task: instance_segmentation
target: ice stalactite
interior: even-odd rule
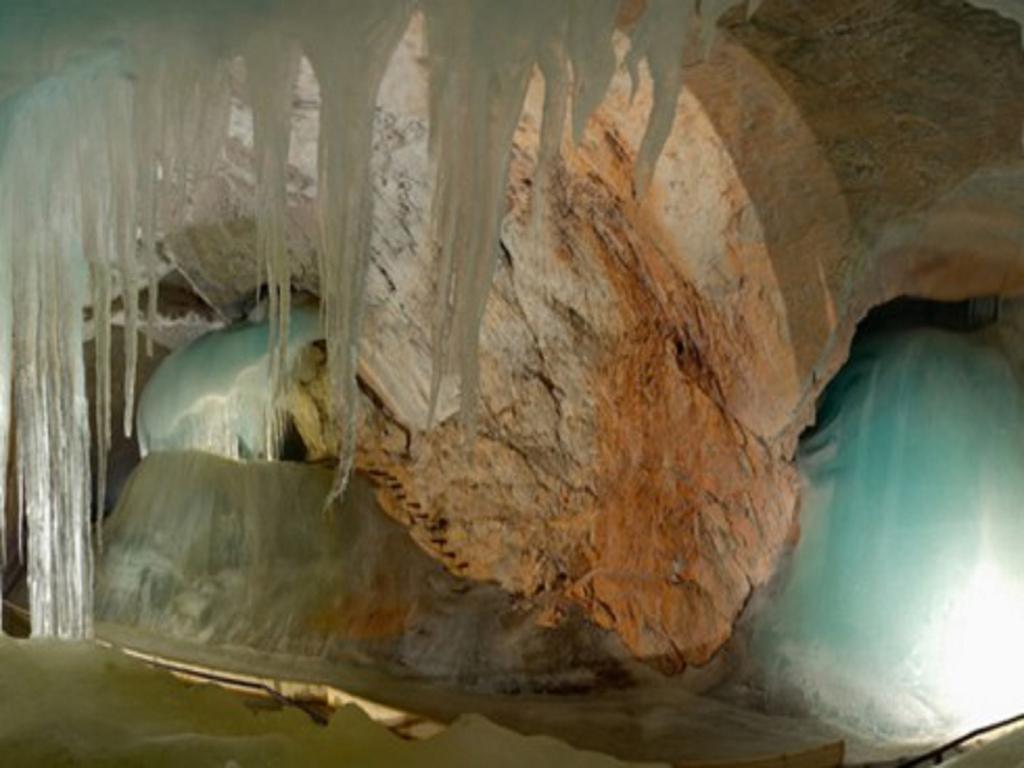
[[[12,185],[0,185],[0,466],[2,473],[0,480],[0,636],[3,632],[3,577],[6,572],[8,550],[7,541],[7,505],[12,501],[7,497],[8,477],[11,458],[9,454],[12,401],[13,344],[14,297],[13,274],[14,243],[12,230],[4,225],[13,215],[14,199]],[[9,117],[0,110],[0,164],[3,157],[5,123],[9,122]]]
[[[630,48],[625,62],[633,82],[634,93],[639,85],[639,63],[646,58],[653,85],[653,104],[648,124],[638,155],[634,172],[636,189],[645,190],[650,183],[656,160],[669,136],[675,115],[675,108],[683,83],[683,68],[688,59],[695,34],[696,15],[696,0],[652,0],[651,6],[632,31]]]
[[[230,110],[229,84],[225,61],[216,49],[195,41],[199,36],[194,25],[162,20],[132,33],[136,83],[133,123],[136,167],[138,171],[137,216],[141,238],[141,260],[147,284],[147,351],[152,352],[152,327],[157,314],[158,280],[157,228],[161,225],[172,229],[183,222],[189,192],[197,176],[210,172],[227,132]],[[130,434],[135,372],[135,334],[128,332],[125,338],[130,345],[125,385],[126,399],[125,431]],[[126,304],[126,326],[131,329],[138,312],[133,294]]]
[[[541,44],[538,54],[538,67],[544,79],[544,101],[537,159],[537,172],[535,176],[533,191],[534,201],[532,207],[535,232],[540,220],[540,213],[543,207],[540,203],[541,196],[549,189],[551,174],[562,140],[566,115],[569,107],[571,75],[567,58],[563,47],[557,43],[568,34],[567,19],[562,19],[565,28],[557,30],[556,34]]]
[[[625,64],[630,74],[635,92],[639,82],[639,64],[645,60],[653,83],[654,99],[645,134],[636,159],[634,174],[636,188],[641,195],[650,184],[657,161],[671,132],[676,113],[676,107],[684,82],[684,67],[701,56],[708,57],[718,34],[718,25],[724,13],[743,3],[733,0],[702,0],[698,6],[697,0],[650,0],[647,10],[630,33],[631,45],[626,57]],[[745,4],[748,18],[756,13],[762,0],[749,0]]]
[[[582,141],[584,129],[590,116],[601,103],[617,68],[617,60],[613,44],[613,34],[621,3],[616,0],[572,0],[569,11],[567,50],[572,67],[573,87],[572,126],[573,138],[577,144]]]
[[[551,176],[560,150],[571,99],[571,125],[573,141],[581,142],[587,121],[604,97],[617,67],[613,38],[620,7],[620,0],[569,0],[562,9],[552,6],[557,11],[548,21],[551,25],[540,40],[537,65],[544,80],[544,101],[533,191],[534,201],[532,215],[535,240],[540,231],[543,206],[541,202],[550,189]]]
[[[557,27],[563,5],[537,1],[515,6],[496,0],[451,2],[436,0],[426,6],[426,28],[430,74],[430,141],[437,170],[433,213],[434,241],[439,251],[437,313],[433,331],[434,363],[431,391],[431,412],[436,404],[442,380],[458,360],[462,416],[471,438],[478,385],[478,352],[479,329],[497,258],[500,222],[504,211],[507,170],[513,135],[518,123],[530,78],[547,41],[544,37]]]
[[[374,117],[379,87],[392,54],[408,24],[413,5],[407,0],[359,0],[339,6],[326,0],[309,0],[303,9],[306,22],[300,28],[301,39],[321,86],[320,143],[318,157],[318,194],[321,236],[320,269],[321,296],[328,342],[328,366],[335,418],[342,427],[341,455],[334,495],[342,494],[355,456],[358,350],[365,304],[365,285],[370,259],[370,234],[373,222],[371,167]]]
[[[113,119],[121,126],[130,125],[131,100],[126,85],[107,88],[108,97],[101,104],[101,109],[77,109],[81,123],[76,153],[78,193],[81,207],[81,240],[82,254],[88,267],[91,290],[90,300],[94,338],[94,438],[96,446],[96,499],[104,498],[107,478],[107,456],[111,442],[112,424],[110,362],[111,350],[111,306],[118,266],[122,286],[134,260],[135,245],[130,200],[125,200],[125,193],[131,194],[135,177],[135,168],[122,157],[122,149],[118,142],[124,137],[117,132],[107,132],[104,120]],[[106,136],[106,141],[94,144],[88,139],[93,136]],[[102,543],[102,532],[97,530],[97,540]]]
[[[131,431],[138,317],[136,294],[144,272],[148,274],[151,317],[155,307],[156,221],[180,221],[190,180],[199,167],[209,168],[227,127],[227,83],[214,59],[199,57],[194,48],[165,43],[136,29],[132,46],[112,31],[109,45],[68,57],[64,66],[41,71],[0,104],[2,144],[0,148],[0,268],[3,329],[0,344],[0,440],[6,453],[8,430],[14,423],[20,511],[27,534],[27,553],[33,633],[38,636],[83,637],[91,633],[92,555],[90,524],[93,477],[98,498],[103,498],[112,420],[110,373],[112,302],[121,299],[126,323],[126,433]],[[95,476],[90,467],[90,434],[82,349],[87,311],[95,338],[95,439],[98,453]],[[137,246],[136,231],[142,232],[142,248]]]
[[[543,189],[560,145],[567,108],[567,93],[572,93],[572,129],[578,143],[591,113],[601,102],[617,65],[612,40],[622,4],[615,2],[533,2],[511,6],[498,0],[479,1],[427,0],[424,4],[430,74],[431,148],[436,169],[433,209],[433,244],[438,250],[437,311],[432,334],[434,361],[430,398],[432,414],[445,376],[457,373],[460,384],[461,415],[468,436],[472,438],[478,387],[479,330],[497,259],[500,224],[504,215],[508,162],[527,87],[536,66],[545,79],[545,100],[535,187]],[[698,7],[696,0],[652,0],[631,32],[631,47],[626,61],[636,85],[641,61],[646,60],[654,85],[654,105],[636,163],[637,192],[645,191],[672,126],[683,81],[683,69],[694,43],[703,40],[706,53],[713,41],[719,19],[728,9],[744,4],[735,0],[706,0]]]
[[[92,557],[89,520],[91,491],[88,414],[84,383],[83,340],[83,310],[89,302],[89,267],[103,274],[107,265],[95,255],[107,240],[113,241],[111,207],[115,190],[126,181],[112,167],[107,149],[125,142],[126,123],[117,123],[108,118],[123,115],[130,96],[128,81],[119,76],[117,55],[107,52],[79,65],[72,75],[48,78],[4,106],[4,141],[0,170],[3,180],[0,207],[0,263],[4,263],[13,324],[13,362],[17,473],[21,510],[30,533],[28,541],[29,590],[33,633],[38,636],[83,637],[91,633]],[[106,132],[107,144],[93,145],[97,124]],[[97,293],[104,292],[105,279],[97,280]]]
[[[284,391],[284,375],[287,370],[289,326],[291,307],[291,270],[285,237],[287,208],[288,151],[290,146],[292,100],[302,52],[293,40],[265,29],[250,40],[245,53],[247,85],[254,118],[254,152],[257,176],[257,258],[267,277],[269,331],[269,395],[267,405],[264,455],[274,457],[281,439],[281,427],[277,404]]]
[[[432,336],[434,360],[430,400],[433,413],[444,377],[457,372],[460,383],[461,414],[468,436],[472,438],[479,377],[478,360],[479,331],[499,251],[499,230],[506,206],[505,193],[513,135],[519,121],[529,83],[536,67],[545,78],[545,101],[537,170],[538,187],[543,187],[561,142],[571,92],[574,134],[578,137],[591,111],[601,102],[615,68],[615,55],[611,43],[618,12],[618,3],[532,2],[514,6],[495,0],[484,2],[450,2],[435,0],[425,5],[430,83],[431,148],[436,169],[433,209],[433,243],[438,250],[437,309]]]

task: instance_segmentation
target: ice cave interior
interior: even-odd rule
[[[0,512],[0,766],[254,766],[917,766],[1020,768],[1024,761],[1024,64],[1022,0],[0,0]]]

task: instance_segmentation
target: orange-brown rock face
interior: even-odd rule
[[[680,341],[679,327],[638,327],[603,383],[599,420],[602,435],[597,473],[602,477],[594,529],[591,571],[574,585],[572,592],[602,625],[615,628],[634,652],[672,670],[685,663],[702,664],[726,641],[751,588],[763,582],[773,567],[793,511],[794,493],[786,462],[773,456],[691,377],[685,341]]]
[[[712,313],[707,317],[699,299],[680,277],[661,273],[657,283],[664,292],[663,303],[643,290],[643,281],[635,281],[631,295],[622,298],[634,308],[633,324],[623,336],[621,348],[602,376],[598,410],[599,447],[596,473],[600,479],[593,535],[591,571],[573,585],[572,592],[602,625],[615,628],[634,652],[669,669],[706,662],[727,639],[751,588],[763,582],[771,572],[793,513],[794,493],[786,461],[770,452],[725,409],[717,376],[701,357],[708,346],[723,343]]]
[[[617,633],[632,653],[669,671],[705,662],[726,640],[752,588],[767,580],[792,522],[795,483],[786,456],[731,414],[729,398],[749,390],[740,377],[758,374],[739,370],[757,329],[735,322],[762,291],[741,292],[726,309],[700,294],[686,270],[692,260],[658,224],[650,204],[638,205],[632,193],[632,148],[613,123],[596,121],[587,144],[558,170],[542,202],[549,210],[534,219],[531,151],[517,151],[513,161],[509,219],[503,240],[505,254],[485,316],[479,433],[471,449],[453,420],[419,436],[404,428],[384,399],[366,408],[357,465],[375,480],[384,508],[407,525],[418,543],[459,575],[494,581],[528,601],[549,607],[544,620],[554,623],[575,602],[598,624]],[[318,433],[327,409],[321,378],[306,376],[305,397],[318,417],[298,419],[308,442],[335,451],[331,435]],[[743,196],[721,178],[726,205],[743,206]],[[529,120],[520,135],[521,147],[533,147]],[[699,141],[708,125],[695,118],[690,126]],[[298,415],[311,410],[300,401],[293,410]]]
[[[593,365],[595,462],[591,468],[596,493],[587,511],[585,573],[573,573],[568,592],[601,625],[616,630],[633,653],[671,671],[706,662],[724,643],[753,586],[761,584],[771,572],[791,522],[795,499],[792,475],[784,456],[772,454],[761,440],[730,413],[722,379],[732,371],[712,362],[739,361],[744,354],[736,334],[728,329],[722,308],[702,297],[680,266],[687,262],[648,214],[632,198],[629,151],[613,127],[601,124],[604,139],[567,168],[557,223],[561,259],[570,251],[587,253],[598,261],[613,297],[616,325],[609,327]],[[603,170],[600,180],[584,172],[588,161]]]

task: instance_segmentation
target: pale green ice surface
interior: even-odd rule
[[[107,526],[106,546],[97,568],[97,634],[104,640],[166,658],[250,676],[330,685],[353,694],[447,723],[470,711],[522,733],[545,733],[575,745],[631,759],[662,760],[745,758],[816,746],[835,739],[834,733],[806,721],[768,717],[692,694],[679,680],[662,678],[633,660],[598,629],[566,619],[556,628],[537,627],[536,616],[494,585],[459,580],[417,548],[404,528],[376,509],[372,488],[357,474],[342,504],[325,511],[323,503],[332,478],[329,469],[286,462],[238,462],[199,452],[152,454],[133,473]],[[603,670],[619,672],[612,686]]]
[[[0,637],[0,691],[4,692],[0,722],[0,763],[6,768],[55,768],[60,765],[162,768],[228,768],[341,766],[364,768],[460,768],[522,768],[612,768],[626,764],[595,753],[579,751],[548,737],[523,737],[476,716],[465,716],[436,737],[420,742],[403,741],[350,705],[338,711],[326,727],[317,726],[298,710],[269,711],[264,708],[247,708],[238,696],[210,686],[188,687],[163,672],[153,670],[120,654],[91,645],[40,641],[22,642]]]
[[[984,335],[965,336],[928,329],[871,336],[855,345],[851,360],[830,386],[820,410],[817,431],[803,443],[799,462],[807,484],[801,515],[801,539],[774,595],[753,619],[753,652],[771,701],[795,704],[855,733],[882,740],[931,740],[1024,710],[1024,668],[1019,659],[1024,642],[1024,528],[1024,424],[1021,417],[1021,386],[1005,354]]]

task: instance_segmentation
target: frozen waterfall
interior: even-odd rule
[[[807,484],[801,520],[801,540],[775,594],[753,617],[753,654],[770,699],[785,707],[797,703],[854,732],[885,741],[927,740],[1015,715],[1024,705],[1024,676],[1019,659],[1024,630],[1020,607],[1024,598],[1024,524],[1019,501],[1024,495],[1024,404],[1022,386],[1006,357],[986,334],[962,335],[932,329],[883,333],[855,344],[851,360],[829,387],[815,433],[804,441],[800,462]]]

